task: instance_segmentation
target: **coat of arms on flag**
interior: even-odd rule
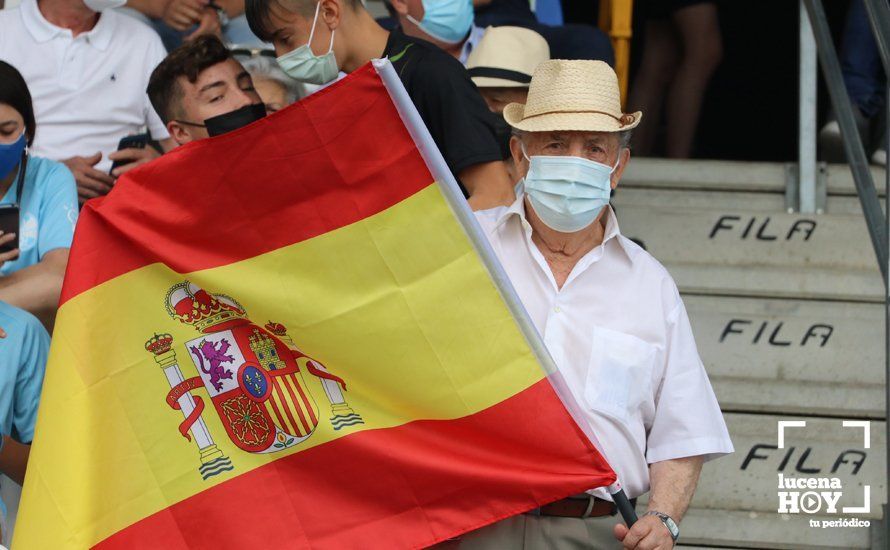
[[[198,472],[205,479],[233,469],[230,459],[219,449],[202,417],[205,411],[204,399],[190,392],[200,389],[206,390],[231,442],[240,450],[252,453],[270,453],[290,448],[308,439],[319,423],[319,411],[313,390],[306,382],[304,372],[319,380],[331,412],[330,422],[335,431],[364,421],[344,400],[345,381],[329,372],[322,364],[299,351],[282,323],[268,322],[263,329],[250,321],[244,308],[230,296],[209,293],[186,280],[170,288],[166,296],[166,310],[170,317],[195,328],[202,335],[185,343],[185,347],[199,375],[185,380],[175,351],[173,337],[166,333],[153,335],[145,345],[171,385],[166,401],[173,409],[180,410],[185,417],[179,426],[180,434],[197,444],[201,465]]]

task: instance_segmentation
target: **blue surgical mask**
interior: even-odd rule
[[[7,144],[0,143],[0,178],[5,178],[14,170],[21,160],[26,147],[27,142],[24,130],[19,138],[15,142]]]
[[[333,50],[334,30],[331,34],[331,39],[328,52],[320,56],[314,54],[310,46],[318,20],[320,5],[320,1],[317,5],[308,43],[276,59],[278,63],[284,72],[293,78],[302,82],[319,85],[323,85],[335,80],[339,74],[339,70]]]
[[[618,160],[613,167],[582,158],[570,156],[533,156],[530,160],[529,170],[524,180],[524,188],[533,209],[544,224],[556,231],[569,233],[579,231],[592,224],[609,201],[611,188],[611,175],[618,166]]]
[[[416,25],[429,36],[441,42],[448,44],[457,44],[464,40],[467,36],[473,23],[474,15],[472,0],[423,0],[424,15],[421,21],[417,21],[413,16],[407,15],[407,19]]]

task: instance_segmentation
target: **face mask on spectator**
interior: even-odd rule
[[[318,2],[309,39],[307,43],[284,55],[276,58],[283,71],[296,80],[307,83],[319,85],[324,85],[336,79],[339,73],[339,69],[333,51],[333,44],[335,31],[331,31],[331,39],[328,52],[320,56],[316,56],[311,49],[310,45],[316,28],[321,3]]]
[[[261,103],[247,105],[234,111],[206,119],[204,122],[209,136],[211,137],[224,134],[240,128],[261,119],[267,115],[266,111],[265,104]]]
[[[523,155],[530,163],[528,172],[524,179],[524,188],[533,209],[544,224],[557,231],[571,233],[583,229],[593,223],[604,206],[609,202],[611,187],[611,175],[618,166],[618,159],[613,167],[604,164],[578,157],[566,156],[539,156],[527,157],[523,145]]]
[[[24,131],[15,142],[7,144],[0,143],[0,178],[5,178],[11,173],[22,159],[22,155],[26,147],[27,140]]]
[[[91,10],[95,12],[101,12],[108,9],[117,8],[126,5],[126,0],[84,0],[85,5]]]
[[[467,37],[473,22],[474,14],[472,0],[423,0],[424,15],[421,21],[417,21],[413,16],[407,14],[406,18],[434,39],[447,44],[457,44]]]
[[[243,107],[224,114],[205,119],[203,124],[178,119],[175,121],[186,125],[206,128],[207,132],[210,137],[221,135],[235,130],[261,119],[266,116],[265,104],[261,103],[247,105]]]

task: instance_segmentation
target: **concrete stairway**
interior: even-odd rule
[[[827,182],[829,198],[823,215],[789,214],[785,206],[785,168],[782,164],[633,159],[613,200],[623,234],[640,239],[671,272],[683,294],[701,354],[726,417],[737,453],[706,464],[692,507],[681,527],[683,544],[698,547],[751,548],[885,548],[877,538],[885,493],[883,285],[847,166],[829,166]],[[779,472],[786,478],[837,477],[842,487],[836,513],[826,513],[827,505],[805,497],[801,504],[815,513],[778,513],[780,490],[804,493],[811,489],[778,489]],[[822,520],[867,519],[873,527],[822,527]],[[785,428],[785,447],[777,449],[778,421],[805,421],[807,426]],[[863,427],[842,425],[844,420],[869,421],[870,448],[864,450]],[[868,485],[869,512],[843,513],[842,507],[862,507]],[[883,172],[875,172],[876,181],[883,182]]]

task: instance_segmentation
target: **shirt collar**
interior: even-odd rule
[[[470,32],[462,47],[459,61],[464,65],[466,65],[469,55],[481,40],[485,33],[485,29],[474,24],[471,28]]]
[[[37,4],[37,0],[22,0],[20,7],[20,11],[24,26],[38,43],[46,42],[61,34],[71,35],[71,31],[54,25],[45,19]],[[94,28],[85,34],[88,43],[103,51],[109,47],[114,28],[111,13],[103,13],[99,18]]]
[[[610,240],[615,239],[628,260],[632,262],[634,254],[621,234],[616,215],[611,205],[606,205],[604,215],[606,223],[605,227],[603,240],[600,246],[604,248]],[[518,216],[521,224],[525,230],[530,239],[531,227],[526,218],[524,202],[525,194],[521,186],[517,186],[517,197],[513,203],[499,214],[496,221],[496,226],[499,228],[514,216]]]

